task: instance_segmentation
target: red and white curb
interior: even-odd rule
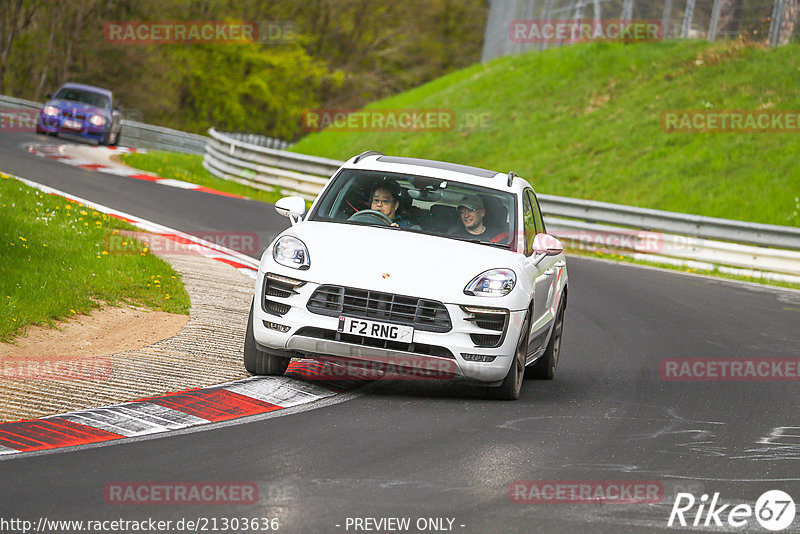
[[[183,253],[194,253],[229,265],[255,280],[259,262],[244,254],[171,228],[86,200],[64,192],[14,175],[9,175],[30,186],[49,194],[57,195],[92,208],[98,211],[127,222],[142,229],[175,243]]]
[[[0,423],[0,456],[98,443],[162,433],[250,416],[263,414],[312,402],[329,397],[362,384],[365,380],[327,380],[334,374],[316,369],[316,362],[303,360],[291,362],[285,376],[255,377],[208,388],[168,394],[110,406],[50,416],[35,420]],[[295,380],[292,376],[319,379],[319,384]]]
[[[151,435],[276,411],[320,400],[354,388],[374,379],[368,373],[310,360],[291,361],[284,376],[254,377],[212,387],[168,394],[110,406],[44,417],[39,419],[0,423],[0,456],[62,448]],[[186,241],[196,253],[232,265],[254,279],[259,263],[248,256],[181,232],[112,209],[23,178],[11,175],[16,179],[45,193],[58,195],[164,236]]]
[[[37,143],[28,146],[28,152],[40,157],[57,161],[85,169],[136,179],[148,181],[161,185],[196,191],[235,198],[246,198],[240,195],[224,192],[207,187],[179,180],[160,177],[152,173],[135,169],[115,162],[110,159],[112,155],[124,153],[146,153],[146,150],[126,147],[111,147],[69,144],[55,145],[41,144]]]

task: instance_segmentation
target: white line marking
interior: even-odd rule
[[[209,421],[183,412],[146,402],[141,402],[69,413],[59,417],[77,423],[128,437],[158,433],[209,422]]]
[[[302,382],[283,376],[265,378],[261,377],[255,377],[238,382],[224,388],[229,391],[259,400],[284,407],[291,407],[334,395],[334,392],[315,385]]]

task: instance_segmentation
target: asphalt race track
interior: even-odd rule
[[[483,399],[478,389],[454,384],[416,381],[375,382],[337,401],[301,411],[285,411],[148,439],[34,455],[19,455],[0,461],[0,516],[27,519],[125,520],[223,518],[278,518],[280,533],[390,531],[355,518],[410,518],[410,532],[633,532],[679,530],[767,532],[752,515],[743,527],[704,525],[705,511],[698,527],[667,526],[675,493],[686,490],[698,500],[719,493],[718,504],[731,504],[720,516],[723,523],[733,505],[754,506],[765,490],[781,490],[800,500],[800,428],[798,380],[672,381],[661,379],[661,360],[672,358],[800,358],[800,293],[573,257],[569,258],[570,292],[559,373],[554,381],[526,381],[518,402],[500,402]],[[287,222],[266,204],[189,191],[76,168],[31,156],[24,147],[31,142],[56,142],[30,133],[0,136],[0,166],[2,170],[189,233],[209,231],[257,231],[262,251]],[[107,504],[106,485],[130,482],[236,482],[257,484],[259,493],[257,505]],[[663,488],[659,502],[516,502],[509,493],[515,481],[644,481]],[[695,519],[697,505],[684,515],[689,523]],[[788,530],[800,530],[800,516]]]

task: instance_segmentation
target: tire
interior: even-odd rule
[[[119,134],[110,130],[106,137],[102,140],[100,144],[108,146],[116,146],[119,140]]]
[[[253,330],[253,304],[251,304],[251,308],[249,313],[244,348],[244,365],[246,370],[251,373],[257,375],[283,375],[287,368],[291,358],[278,356],[258,350],[255,342]]]
[[[564,303],[562,298],[562,302],[559,307],[552,333],[544,354],[532,365],[526,369],[525,376],[528,378],[551,380],[555,377],[560,353],[561,340],[563,331],[564,311]]]
[[[517,400],[520,394],[525,372],[525,363],[529,332],[530,311],[528,311],[524,320],[515,352],[515,356],[507,374],[500,386],[489,388],[487,393],[490,398],[498,400]]]

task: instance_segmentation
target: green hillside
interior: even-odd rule
[[[664,132],[659,121],[663,112],[675,110],[800,110],[800,44],[770,49],[733,42],[675,41],[645,44],[591,43],[503,58],[461,70],[403,94],[371,104],[368,108],[449,109],[455,111],[456,128],[442,132],[325,131],[308,135],[291,149],[298,152],[343,159],[370,148],[390,154],[446,160],[504,171],[514,170],[531,181],[538,192],[765,223],[800,226],[800,133],[686,133]],[[484,117],[483,125],[465,125],[466,117]]]

